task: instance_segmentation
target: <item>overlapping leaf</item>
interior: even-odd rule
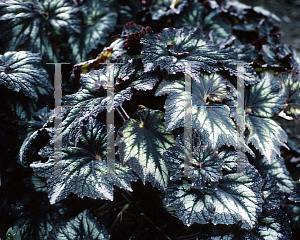
[[[223,170],[224,170],[229,173],[231,173],[236,172],[237,168],[237,151],[231,148],[225,148],[219,149],[218,154],[220,158],[224,161],[224,165]]]
[[[277,155],[280,155],[280,147],[283,146],[287,147],[285,143],[287,142],[287,135],[283,129],[279,126],[277,122],[269,118],[262,118],[249,115],[245,117],[247,127],[249,131],[249,135],[245,139],[246,144],[253,144],[254,147],[259,150],[262,155],[264,155],[268,162],[271,163],[275,159]]]
[[[292,235],[290,224],[290,221],[287,215],[281,209],[273,208],[269,203],[265,202],[263,205],[262,211],[258,217],[258,222],[255,228],[248,232],[244,231],[230,231],[224,235],[214,236],[210,236],[211,232],[199,239],[204,240],[247,240],[251,239],[256,240],[269,240],[267,239],[281,240],[290,239]]]
[[[99,1],[95,0],[89,0],[82,6],[81,10],[83,14],[84,22],[81,26],[81,30],[79,34],[74,34],[69,38],[69,42],[72,47],[73,56],[77,62],[81,62],[86,60],[86,55],[93,49],[97,48],[98,44],[104,45],[107,41],[106,39],[113,30],[116,23],[118,14],[112,10],[112,6],[108,2],[103,0]]]
[[[174,14],[178,15],[184,8],[184,7],[187,3],[187,1],[185,0],[180,1],[176,0],[158,0],[152,7],[151,5],[150,12],[153,20],[158,20],[165,16],[172,15],[170,14]]]
[[[122,163],[130,166],[140,177],[144,183],[148,181],[154,186],[162,190],[167,186],[168,178],[168,171],[163,159],[163,151],[173,145],[175,141],[174,136],[171,132],[165,132],[165,125],[163,120],[164,114],[158,110],[153,110],[145,109],[137,112],[137,119],[129,119],[122,128],[118,132],[119,135],[116,140],[117,144],[120,148],[120,156]]]
[[[281,81],[281,85],[284,89],[286,93],[287,97],[287,102],[286,100],[287,105],[284,110],[287,114],[292,116],[296,118],[300,118],[300,74],[299,74],[295,76],[294,77],[292,72],[288,72],[290,73],[284,73],[279,76],[279,80]]]
[[[32,116],[36,118],[36,120],[30,121],[23,123],[20,120],[19,124],[21,127],[21,124],[26,124],[28,125],[27,132],[25,134],[22,145],[20,148],[18,156],[18,160],[22,165],[27,166],[33,161],[32,155],[37,152],[35,152],[32,147],[33,143],[33,142],[43,131],[44,129],[47,133],[51,134],[52,128],[48,128],[48,123],[52,121],[54,116],[54,111],[50,111],[48,107],[44,107],[46,108],[41,109],[38,111]],[[30,157],[27,156],[28,152]]]
[[[174,182],[170,181],[168,187],[166,195],[166,204],[174,207],[178,216],[183,222],[184,224],[189,226],[195,222],[202,224],[206,224],[210,222],[215,225],[219,224],[228,225],[238,224],[241,228],[249,230],[254,229],[256,222],[258,213],[261,209],[261,179],[257,171],[252,166],[248,165],[245,173],[236,173],[225,175],[219,182],[217,190],[210,194],[203,194],[198,190],[192,188],[189,181],[185,180]]]
[[[53,88],[49,80],[47,72],[40,66],[41,60],[39,54],[35,54],[30,52],[22,51],[17,52],[7,52],[3,55],[0,55],[0,84],[5,86],[13,91],[18,92],[22,91],[25,96],[37,101],[39,96],[40,92],[38,87],[43,88],[47,91],[47,89],[53,90]]]
[[[55,240],[59,239],[61,240],[76,239],[105,240],[109,240],[110,236],[104,226],[97,221],[97,218],[93,217],[91,213],[87,210],[80,213],[74,218],[70,219],[67,221],[61,222],[55,226],[55,228],[51,231],[50,236],[46,240]]]
[[[68,141],[68,134],[71,128],[80,126],[82,121],[92,115],[96,117],[101,112],[105,109],[110,97],[107,88],[110,87],[116,87],[120,88],[119,84],[123,81],[126,84],[130,76],[135,70],[132,66],[131,68],[128,62],[121,65],[111,65],[99,70],[94,70],[88,73],[81,75],[81,86],[82,86],[78,92],[74,94],[65,96],[65,100],[64,104],[67,106],[64,110],[64,118],[57,131],[61,132],[64,141]],[[108,104],[111,107],[116,107],[122,104],[125,100],[129,100],[132,95],[130,83],[125,89],[117,90],[114,94],[113,103]],[[114,78],[114,84],[110,83]]]
[[[280,82],[270,73],[262,73],[261,81],[254,85],[253,84],[249,90],[250,91],[246,91],[246,96],[245,111],[250,114],[254,116],[263,117],[272,117],[282,109],[284,108],[286,98],[286,94],[284,89],[280,88]]]
[[[66,211],[66,207],[60,203],[54,205],[50,205],[47,198],[46,194],[42,193],[33,193],[29,194],[27,193],[22,196],[23,202],[18,202],[10,206],[10,213],[16,220],[13,225],[13,232],[20,236],[22,240],[35,240],[46,239],[52,230],[56,222],[60,221],[63,217]]]
[[[285,202],[285,194],[281,191],[280,190],[278,184],[277,186],[277,181],[274,177],[269,174],[262,174],[263,182],[262,192],[263,194],[263,198],[268,201],[272,204],[272,206],[279,208],[281,204],[283,206]]]
[[[73,32],[78,31],[80,22],[77,13],[78,10],[65,1],[57,0],[26,1],[16,0],[8,0],[0,3],[0,22],[7,25],[5,29],[1,34],[1,38],[8,44],[8,50],[17,50],[18,47],[25,46],[26,50],[34,52],[39,52],[44,56],[46,56],[53,61],[56,62],[60,61],[59,54],[56,43],[59,43],[58,38],[62,38],[66,31]]]
[[[291,224],[293,228],[298,229],[300,228],[300,206],[295,204],[286,204],[285,207],[285,209],[287,213],[291,220]]]
[[[179,28],[185,26],[191,26],[201,28],[205,33],[209,33],[210,31],[214,31],[215,35],[219,37],[225,38],[229,35],[231,31],[229,23],[219,15],[220,10],[215,10],[208,14],[204,6],[198,2],[194,2],[190,3],[180,15],[175,17],[174,22],[174,27]]]
[[[128,167],[122,167],[120,163],[115,162],[115,176],[106,176],[107,160],[107,149],[106,132],[104,126],[99,122],[91,118],[90,117],[87,125],[82,128],[82,132],[78,143],[75,145],[75,138],[69,148],[62,148],[62,159],[57,159],[52,147],[51,152],[46,149],[45,155],[49,155],[49,160],[45,163],[35,162],[30,165],[37,174],[47,178],[48,195],[51,205],[67,197],[72,192],[82,198],[86,196],[94,199],[99,198],[109,200],[113,200],[113,186],[114,184],[129,191],[132,191],[130,183],[137,180],[136,174]],[[61,170],[57,175],[57,169]]]
[[[287,194],[290,194],[295,184],[291,177],[290,178],[289,173],[285,165],[284,159],[282,157],[278,157],[272,161],[271,165],[266,158],[267,157],[260,157],[255,161],[255,165],[257,168],[260,174],[268,174],[277,181],[277,185],[281,191]]]
[[[168,73],[173,74],[180,72],[189,73],[193,78],[197,79],[199,73],[202,69],[209,73],[221,70],[228,70],[232,76],[237,74],[235,61],[236,55],[232,48],[226,48],[221,50],[218,46],[211,43],[207,35],[203,35],[201,29],[193,27],[185,27],[180,29],[168,28],[163,29],[162,34],[155,35],[152,33],[147,34],[141,41],[143,45],[143,49],[142,52],[145,71],[150,71],[154,69],[158,66],[167,69]],[[244,67],[245,69],[244,78],[246,85],[258,82],[257,76],[252,67],[246,64]]]
[[[222,77],[216,73],[211,74],[204,74],[198,75],[199,81],[192,79],[192,114],[192,125],[200,135],[202,142],[213,148],[219,148],[221,145],[236,146],[236,131],[234,122],[231,120],[229,107],[219,104],[226,96],[227,87],[226,83]],[[155,95],[159,96],[164,94],[168,94],[165,106],[166,112],[166,130],[169,131],[184,126],[185,108],[185,99],[191,98],[189,94],[185,89],[185,82],[179,76],[179,80],[175,80],[177,77],[173,77],[165,80],[159,85]]]
[[[218,156],[216,151],[212,149],[205,145],[200,146],[200,141],[193,134],[192,159],[188,160],[191,165],[191,171],[189,171],[189,175],[193,176],[192,179],[192,187],[198,189],[199,189],[203,192],[210,192],[214,191],[220,178],[222,177],[222,169],[223,163],[222,159]],[[184,134],[180,134],[176,139],[176,146],[169,148],[165,151],[163,156],[167,167],[170,171],[171,180],[177,179],[179,178],[175,176],[183,175],[186,163],[184,151],[185,146],[184,143]]]
[[[296,202],[300,202],[300,184],[298,183],[294,188],[291,193],[290,198],[289,196],[289,200]]]

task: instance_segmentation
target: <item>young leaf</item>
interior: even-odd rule
[[[42,68],[40,63],[41,59],[38,54],[33,53],[24,51],[20,51],[18,52],[7,52],[3,55],[0,55],[0,84],[5,86],[13,91],[18,92],[22,91],[25,96],[32,99],[37,102],[38,98],[39,93],[40,95],[39,87],[46,89],[53,89],[53,88],[49,80],[47,72]]]
[[[45,163],[35,162],[30,165],[37,174],[47,178],[48,195],[51,204],[54,204],[68,196],[72,192],[82,198],[85,196],[96,199],[99,198],[113,201],[113,185],[116,185],[129,191],[132,191],[130,183],[137,180],[136,174],[128,167],[122,167],[120,163],[115,162],[115,172],[116,176],[106,176],[107,162],[107,152],[106,147],[107,143],[106,138],[106,132],[104,126],[99,122],[92,118],[89,118],[87,125],[83,126],[81,135],[77,144],[75,139],[71,142],[70,146],[62,149],[62,156],[61,165],[62,163],[61,173],[57,174],[54,171],[58,163],[55,158],[54,151],[46,153],[49,157],[49,160]]]
[[[81,30],[79,34],[72,35],[69,39],[69,43],[72,48],[72,52],[76,62],[78,63],[86,60],[86,56],[92,49],[96,49],[99,43],[103,45],[108,41],[106,39],[113,30],[117,20],[117,13],[112,10],[112,6],[106,1],[102,0],[101,1],[93,0],[89,0],[80,8],[83,14],[84,22],[81,26]]]
[[[119,131],[116,143],[120,148],[120,156],[122,163],[130,166],[141,178],[144,184],[148,181],[154,186],[162,190],[167,186],[168,178],[168,171],[163,159],[163,151],[173,145],[175,141],[173,134],[165,131],[165,125],[163,120],[164,114],[158,110],[143,109],[137,112],[137,119],[129,119]]]
[[[273,120],[268,118],[262,118],[249,115],[245,117],[247,127],[250,133],[245,139],[246,144],[253,144],[254,147],[259,150],[262,155],[264,155],[268,162],[271,163],[275,159],[277,155],[280,155],[280,147],[283,146],[287,147],[285,143],[287,142],[287,135],[283,129]]]
[[[262,73],[261,81],[258,84],[252,85],[248,92],[246,90],[246,96],[245,111],[250,114],[255,116],[262,117],[272,117],[282,109],[283,109],[285,104],[286,94],[284,90],[280,87],[280,83],[272,74],[267,72],[268,73]]]
[[[286,101],[287,105],[284,110],[287,114],[296,118],[300,118],[300,74],[294,76],[292,71],[288,73],[282,73],[279,77],[280,82],[281,80],[281,85],[284,89],[286,93],[287,97]]]
[[[75,239],[104,240],[109,240],[110,238],[107,231],[103,225],[98,223],[97,218],[94,218],[92,214],[88,210],[84,210],[86,211],[80,213],[74,218],[70,219],[67,221],[61,222],[55,226],[55,227],[51,232],[47,240],[55,240],[59,239],[62,240]]]
[[[255,226],[257,218],[257,214],[261,211],[261,179],[257,171],[252,166],[248,165],[245,173],[236,173],[225,175],[219,182],[218,188],[213,193],[207,194],[203,194],[198,190],[192,188],[190,183],[185,180],[175,182],[169,181],[166,197],[166,204],[174,207],[178,216],[183,222],[184,224],[189,226],[195,222],[202,224],[206,224],[210,222],[215,225],[220,224],[229,225],[238,224],[241,228],[249,230],[253,229]]]

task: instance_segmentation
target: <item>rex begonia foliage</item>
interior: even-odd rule
[[[165,1],[73,0],[56,1],[44,0],[9,0],[0,2],[0,101],[1,150],[3,157],[0,162],[0,197],[1,203],[0,238],[15,239],[177,239],[290,239],[300,225],[299,188],[285,158],[295,153],[288,149],[288,132],[277,120],[283,114],[297,122],[300,116],[300,55],[293,47],[282,42],[276,24],[281,19],[260,7],[252,7],[233,1],[203,1],[171,0]],[[54,73],[47,63],[70,63],[69,68],[62,64],[62,86],[70,86],[63,93],[60,106],[54,106],[53,93],[54,87],[50,78]],[[114,172],[108,175],[112,151]],[[238,106],[245,110],[241,116]],[[191,141],[186,141],[187,132]],[[245,96],[239,93],[241,87]]]

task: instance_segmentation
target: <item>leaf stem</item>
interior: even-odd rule
[[[122,216],[123,212],[124,212],[129,208],[130,204],[129,202],[128,204],[126,204],[118,214],[116,218],[108,230],[109,235],[110,234],[116,225],[118,221],[119,221]]]
[[[127,113],[123,108],[122,106],[118,106],[116,109],[119,114],[122,118],[124,122],[130,119],[130,118]]]

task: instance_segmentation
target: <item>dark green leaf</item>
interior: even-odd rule
[[[291,220],[291,224],[293,228],[298,229],[300,228],[300,207],[299,205],[291,204],[286,204],[285,207],[285,209],[287,213]]]
[[[155,4],[150,8],[150,12],[153,20],[160,20],[162,17],[174,14],[178,15],[183,9],[186,4],[187,1],[185,0],[178,1],[170,0],[157,0]],[[174,7],[172,4],[174,3],[177,2]]]
[[[294,76],[292,71],[288,73],[284,73],[280,75],[279,76],[279,80],[282,82],[281,85],[284,89],[286,93],[287,97],[287,102],[286,100],[287,105],[284,110],[287,114],[292,116],[296,118],[300,118],[300,74]]]
[[[181,72],[190,74],[193,78],[197,79],[201,70],[203,70],[209,73],[221,70],[228,70],[232,76],[237,74],[235,61],[236,55],[233,49],[231,48],[220,49],[217,45],[213,45],[209,40],[208,36],[203,34],[201,29],[193,27],[185,27],[180,29],[168,28],[163,29],[162,33],[158,35],[151,33],[147,34],[141,41],[143,45],[143,62],[146,72],[153,70],[158,66],[167,69],[168,73],[173,74]],[[256,83],[258,80],[257,76],[251,67],[245,64],[245,73],[244,73],[246,85]]]
[[[60,61],[59,54],[56,43],[59,43],[58,38],[62,38],[66,31],[70,32],[74,32],[78,31],[80,22],[77,13],[78,10],[64,0],[50,0],[32,1],[11,0],[0,3],[0,22],[7,24],[5,31],[1,32],[1,39],[7,39],[8,50],[16,50],[23,45],[28,50],[34,52],[40,52],[44,56],[46,55],[49,60],[56,62]]]
[[[263,196],[263,198],[269,201],[272,205],[273,206],[279,208],[281,204],[283,206],[285,203],[285,195],[280,189],[275,178],[269,174],[262,174],[263,184],[262,190]]]
[[[300,184],[298,183],[294,188],[291,193],[290,197],[288,199],[295,202],[300,202]]]
[[[111,32],[113,32],[117,19],[117,13],[112,10],[112,6],[110,6],[108,2],[103,0],[100,1],[96,0],[89,0],[82,6],[81,10],[83,14],[84,22],[81,26],[81,33],[72,35],[69,39],[69,43],[72,48],[72,52],[76,62],[81,62],[86,60],[86,56],[92,49],[96,49],[99,43],[103,45],[107,42],[107,38]]]
[[[180,15],[174,17],[174,25],[176,28],[180,28],[184,26],[201,28],[204,33],[208,33],[212,31],[219,37],[225,38],[231,33],[230,25],[227,21],[220,16],[220,10],[215,10],[209,13],[208,13],[204,6],[203,6],[198,2],[190,3]]]
[[[222,176],[222,167],[223,163],[222,159],[218,156],[216,151],[212,149],[205,145],[201,146],[199,141],[194,135],[193,139],[192,154],[192,159],[189,161],[191,165],[191,170],[189,174],[193,176],[192,181],[192,187],[198,189],[199,189],[203,192],[209,192],[214,191],[214,187],[216,187],[219,180]],[[183,175],[185,167],[184,142],[184,135],[182,134],[176,138],[176,146],[167,149],[164,153],[164,158],[167,167],[170,172],[171,180],[178,179],[177,175]]]
[[[109,240],[110,238],[107,231],[103,225],[98,223],[97,218],[94,218],[91,213],[87,209],[74,218],[70,219],[67,221],[57,224],[50,234],[50,236],[46,239],[51,240],[65,240],[74,239],[79,240],[83,239],[96,240]]]

